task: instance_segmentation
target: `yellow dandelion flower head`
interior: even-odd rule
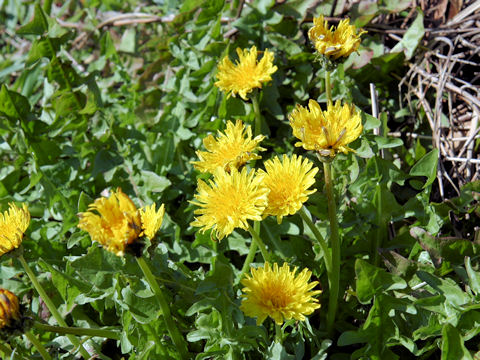
[[[218,66],[217,81],[215,84],[219,89],[227,93],[228,97],[232,95],[235,97],[237,93],[245,100],[247,100],[247,94],[251,92],[254,88],[261,88],[263,82],[267,82],[272,80],[271,75],[278,69],[273,64],[274,54],[266,49],[261,60],[257,62],[257,49],[254,45],[250,50],[237,48],[236,50],[239,59],[237,63],[233,64],[227,56],[223,58]]]
[[[0,329],[6,327],[10,327],[14,321],[20,319],[20,311],[19,302],[17,296],[13,293],[5,289],[0,288]]]
[[[285,320],[294,319],[301,321],[305,320],[305,316],[310,314],[316,309],[320,307],[317,299],[312,297],[321,293],[321,290],[312,290],[318,283],[317,281],[309,282],[311,275],[311,271],[305,269],[296,276],[297,266],[291,271],[288,264],[284,263],[280,269],[276,263],[273,263],[273,269],[267,261],[263,268],[251,268],[251,277],[248,273],[241,282],[245,287],[241,290],[245,293],[242,295],[243,299],[240,308],[248,317],[257,317],[257,325],[261,324],[269,315],[277,324],[281,325]]]
[[[30,223],[30,214],[26,204],[23,204],[21,208],[17,207],[14,203],[9,203],[9,209],[2,214],[0,212],[0,256],[17,248],[22,244],[23,236]]]
[[[143,234],[150,239],[153,239],[155,235],[161,226],[162,224],[164,213],[165,213],[164,204],[161,205],[157,212],[155,209],[157,205],[153,204],[140,210],[140,214],[142,226],[143,231],[144,230]]]
[[[352,52],[357,51],[361,41],[360,36],[367,31],[361,31],[357,33],[357,29],[354,25],[350,25],[349,19],[345,19],[339,22],[337,29],[333,26],[329,28],[328,22],[324,20],[323,14],[319,17],[314,19],[314,25],[308,32],[309,39],[313,42],[316,49],[319,53],[335,60],[341,57],[348,57]]]
[[[79,214],[80,220],[78,226],[81,229],[88,232],[93,241],[98,242],[109,251],[114,253],[118,256],[123,256],[127,246],[137,241],[140,237],[144,235],[152,239],[155,235],[161,225],[164,213],[164,206],[162,205],[157,212],[154,205],[148,206],[144,209],[138,210],[132,200],[119,188],[111,193],[109,197],[102,197],[97,199],[88,207],[88,211]]]
[[[292,215],[296,213],[308,199],[309,196],[317,190],[315,189],[308,190],[315,182],[315,176],[319,169],[313,166],[313,163],[306,158],[294,155],[290,157],[284,154],[281,161],[279,157],[266,161],[264,164],[266,171],[259,170],[260,174],[264,174],[264,184],[270,190],[268,196],[268,205],[264,212],[264,217],[271,215],[276,216],[279,225],[282,221],[283,216]]]
[[[359,112],[357,112],[354,106],[346,104],[342,105],[339,100],[335,104],[329,103],[326,111],[322,111],[318,103],[314,100],[309,101],[308,109],[298,105],[289,116],[290,125],[292,126],[294,136],[301,140],[294,145],[298,147],[302,146],[305,150],[313,150],[318,151],[320,155],[334,157],[338,151],[343,153],[354,152],[354,150],[346,146],[359,137],[363,129]]]
[[[238,169],[250,160],[260,159],[261,157],[254,152],[257,151],[264,151],[265,149],[257,145],[266,137],[261,134],[252,139],[252,131],[250,126],[247,127],[238,119],[235,124],[228,120],[224,134],[219,131],[216,138],[212,135],[207,136],[203,141],[205,147],[208,151],[196,151],[197,155],[201,161],[192,162],[199,171],[204,172],[213,173],[217,167],[224,168],[228,173],[233,168]]]
[[[194,196],[196,199],[190,202],[200,207],[193,212],[197,216],[191,224],[192,226],[201,227],[201,231],[205,232],[210,229],[214,230],[216,237],[220,240],[231,233],[236,228],[248,229],[248,220],[255,220],[260,221],[262,218],[262,214],[267,204],[268,189],[263,184],[263,177],[256,175],[255,171],[248,172],[244,167],[240,173],[234,167],[230,173],[221,168],[217,168],[214,174],[213,180],[209,180],[208,184],[201,180],[198,181],[197,192]]]

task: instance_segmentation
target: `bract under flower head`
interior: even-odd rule
[[[323,14],[319,17],[314,19],[314,26],[309,30],[308,35],[310,39],[319,53],[335,60],[341,57],[348,57],[352,52],[357,51],[361,41],[360,36],[367,31],[361,31],[357,33],[357,29],[354,25],[350,25],[348,18],[340,21],[336,30],[334,26],[329,27],[328,22],[324,20]]]
[[[207,136],[203,141],[205,147],[208,151],[197,151],[197,155],[201,161],[192,162],[196,168],[202,172],[207,172],[212,173],[219,167],[223,168],[228,172],[233,168],[238,169],[250,160],[260,159],[262,157],[254,153],[257,151],[264,151],[265,149],[257,145],[266,137],[261,134],[252,139],[252,131],[250,126],[246,128],[242,121],[237,120],[235,124],[230,121],[227,122],[226,129],[224,133],[219,132],[216,138],[212,135]]]
[[[240,308],[247,316],[253,317],[257,317],[257,325],[262,324],[265,319],[269,316],[280,326],[285,320],[294,319],[301,321],[305,320],[305,315],[308,315],[321,306],[313,296],[320,294],[321,290],[311,290],[319,283],[315,281],[309,282],[312,272],[305,268],[300,274],[296,275],[297,266],[292,271],[286,262],[280,269],[275,262],[272,268],[267,261],[263,268],[251,268],[251,276],[247,274],[245,279],[240,282],[245,286],[242,290],[245,293],[242,295],[243,299]]]
[[[11,292],[5,289],[0,288],[0,329],[3,329],[5,327],[11,327],[14,322],[20,319],[20,311],[19,302],[17,296]]]
[[[347,145],[359,137],[363,129],[360,115],[353,105],[344,104],[343,108],[339,100],[333,106],[330,102],[327,107],[327,111],[322,111],[318,103],[314,100],[309,101],[308,109],[298,105],[289,116],[289,120],[293,130],[293,135],[301,140],[294,145],[298,147],[302,146],[304,149],[318,151],[320,155],[334,157],[340,151],[344,153],[353,152]]]
[[[257,49],[254,45],[250,50],[237,48],[236,49],[239,61],[234,65],[227,56],[223,58],[218,66],[217,81],[215,84],[219,89],[227,93],[227,96],[239,94],[245,100],[247,100],[247,94],[251,92],[254,88],[261,88],[263,83],[272,80],[271,75],[278,69],[273,64],[274,55],[268,49],[264,51],[264,55],[261,60],[257,62]]]
[[[248,220],[262,220],[261,216],[267,204],[268,189],[263,184],[263,180],[261,176],[256,176],[255,171],[248,172],[244,167],[240,173],[234,167],[230,173],[221,168],[217,168],[215,172],[213,181],[210,179],[208,184],[201,180],[198,181],[197,192],[195,199],[192,203],[200,207],[193,212],[198,215],[190,225],[200,227],[202,232],[213,229],[217,238],[220,240],[224,237],[229,235],[236,228],[248,229]]]
[[[14,203],[9,203],[9,209],[2,214],[0,214],[0,256],[17,248],[21,245],[24,234],[30,223],[30,214],[26,204],[22,204],[22,208],[17,207]]]
[[[298,211],[308,199],[309,196],[316,191],[316,189],[308,190],[315,182],[315,176],[318,171],[318,167],[313,167],[313,163],[307,159],[294,155],[290,157],[284,154],[281,161],[279,157],[266,161],[264,164],[266,171],[259,170],[259,173],[264,174],[264,183],[270,191],[268,195],[268,205],[264,212],[264,216],[272,215],[277,217],[277,222],[281,224],[283,216],[292,215]]]
[[[157,212],[155,210],[155,204],[147,208],[138,210],[132,200],[119,188],[107,198],[105,197],[98,198],[88,207],[88,211],[79,214],[80,220],[78,226],[79,228],[88,232],[93,240],[98,242],[109,251],[114,253],[118,256],[123,256],[125,251],[126,246],[136,242],[140,237],[144,235],[150,238],[154,237],[161,224],[164,213],[164,209],[163,204]]]

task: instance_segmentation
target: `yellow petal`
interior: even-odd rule
[[[253,138],[251,127],[247,127],[238,119],[234,125],[232,121],[227,122],[225,133],[219,132],[216,138],[211,135],[207,136],[203,142],[207,151],[196,151],[200,161],[192,162],[196,168],[202,172],[213,173],[219,166],[229,172],[233,168],[238,169],[250,160],[260,159],[261,157],[254,152],[259,151],[266,150],[258,145],[265,137],[260,135]]]
[[[272,80],[271,75],[278,69],[273,64],[274,54],[268,50],[265,50],[263,58],[257,63],[257,50],[254,45],[250,50],[237,48],[237,53],[239,61],[234,65],[227,56],[223,58],[218,66],[217,81],[215,84],[219,89],[227,93],[227,96],[236,96],[237,93],[245,100],[247,100],[247,94],[251,92],[254,88],[261,88],[263,83]]]
[[[23,239],[24,234],[28,227],[30,222],[30,214],[26,204],[23,204],[21,208],[17,207],[14,203],[9,203],[9,209],[2,214],[0,214],[0,256],[13,250],[19,247]]]
[[[295,275],[297,268],[291,270],[288,264],[284,263],[280,269],[275,262],[272,269],[268,261],[263,268],[251,269],[251,275],[247,274],[241,282],[245,287],[242,289],[243,295],[243,299],[240,308],[247,316],[256,317],[258,326],[265,320],[267,316],[271,317],[277,324],[281,325],[285,320],[294,319],[301,321],[305,320],[305,315],[311,314],[315,309],[319,308],[318,299],[312,297],[321,293],[320,290],[310,291],[318,282],[308,283],[311,273],[308,269],[304,269],[300,274]]]
[[[230,234],[236,228],[248,229],[248,220],[262,220],[261,216],[267,204],[267,199],[268,189],[264,186],[262,177],[256,176],[255,171],[248,172],[244,167],[240,173],[234,167],[230,173],[221,168],[217,168],[214,174],[214,178],[208,184],[201,180],[198,181],[197,192],[194,196],[195,200],[190,202],[200,207],[194,211],[196,216],[194,221],[190,225],[200,227],[202,232],[213,229],[217,238],[220,239]]]
[[[314,25],[308,32],[309,39],[313,42],[316,49],[319,53],[335,60],[341,57],[348,57],[353,52],[357,51],[361,41],[360,36],[367,31],[362,31],[358,32],[355,26],[350,24],[348,19],[344,19],[339,23],[336,29],[333,25],[330,29],[322,14],[319,18],[314,18]]]
[[[153,239],[156,233],[162,225],[163,217],[165,212],[163,203],[160,207],[157,212],[155,209],[156,205],[154,203],[150,206],[140,210],[140,215],[142,224],[142,228],[144,232],[144,235],[150,239]]]
[[[314,100],[310,100],[307,108],[298,105],[289,116],[290,124],[293,130],[293,135],[300,140],[294,146],[301,146],[305,149],[318,151],[321,155],[334,157],[339,152],[347,153],[353,151],[347,145],[359,137],[363,129],[360,115],[353,105],[345,104],[342,106],[340,101],[336,101],[335,105],[329,103],[326,111],[321,111],[319,104]]]

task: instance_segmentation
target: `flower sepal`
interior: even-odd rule
[[[331,150],[320,150],[316,152],[316,154],[317,158],[323,163],[332,163],[336,156],[336,155],[333,151],[333,156]]]
[[[23,247],[21,244],[19,247],[14,249],[3,255],[2,254],[2,258],[10,258],[15,259],[23,255],[24,251]]]
[[[136,241],[126,245],[125,248],[125,254],[129,254],[133,256],[138,258],[141,257],[145,248],[149,249],[151,244],[151,243],[148,238],[144,236],[145,237],[138,237]]]
[[[317,52],[316,54],[315,52],[315,57],[314,61],[318,62],[323,69],[330,72],[334,71],[338,66],[339,64],[344,62],[345,60],[344,58],[334,59],[331,58],[323,54],[321,54]]]
[[[26,315],[27,311],[24,305],[20,304],[16,295],[5,289],[0,288],[0,339],[7,342],[13,337],[24,334],[26,332],[33,326],[34,321],[32,317]]]

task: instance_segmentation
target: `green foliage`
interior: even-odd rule
[[[424,37],[423,15],[419,10],[400,42],[390,50],[374,32],[363,36],[360,49],[332,72],[333,98],[354,103],[361,113],[364,132],[352,145],[357,154],[339,154],[332,164],[342,248],[339,307],[334,334],[328,334],[325,323],[329,291],[322,249],[299,215],[285,217],[281,225],[272,217],[262,221],[260,234],[277,262],[310,269],[323,290],[320,300],[322,307],[304,321],[289,320],[282,326],[283,343],[275,342],[275,325],[269,318],[260,326],[241,312],[241,267],[250,247],[250,235],[240,229],[219,243],[191,226],[194,206],[189,203],[196,191],[197,179],[209,178],[193,169],[197,150],[203,150],[202,138],[223,129],[227,120],[240,119],[253,126],[255,115],[250,102],[226,96],[215,86],[217,63],[226,55],[233,59],[237,48],[272,49],[278,70],[259,92],[265,160],[280,154],[303,154],[321,167],[316,156],[296,147],[287,116],[297,103],[305,106],[310,98],[326,105],[324,71],[306,35],[311,15],[330,14],[335,1],[300,0],[277,2],[269,0],[252,2],[212,0],[196,1],[157,1],[141,3],[142,17],[120,15],[140,12],[138,1],[84,1],[50,2],[51,10],[39,3],[10,0],[0,2],[0,209],[5,212],[9,202],[27,203],[33,219],[23,241],[23,253],[70,327],[105,328],[121,331],[120,341],[81,335],[86,347],[104,359],[179,359],[154,294],[131,253],[119,258],[103,249],[78,227],[78,216],[106,189],[122,188],[138,205],[165,204],[166,215],[157,238],[147,242],[142,252],[166,298],[174,320],[194,359],[403,359],[411,358],[472,359],[478,357],[480,274],[478,231],[480,181],[465,185],[458,197],[438,203],[432,201],[436,188],[438,150],[420,141],[411,145],[388,135],[388,126],[410,114],[398,104],[397,82]],[[34,321],[55,323],[12,253],[0,258],[0,286],[16,292]],[[366,26],[379,16],[409,10],[410,1],[356,2],[350,15],[357,26]],[[307,207],[323,237],[330,238],[323,175],[320,169],[315,186],[318,191],[308,199]],[[72,345],[65,335],[39,331],[33,329],[54,359],[73,359]],[[7,344],[19,358],[40,358],[26,338],[14,337]],[[379,120],[369,115],[369,82],[376,83],[382,113]],[[262,255],[256,254],[253,263],[262,266]],[[261,159],[250,167],[263,168]]]

